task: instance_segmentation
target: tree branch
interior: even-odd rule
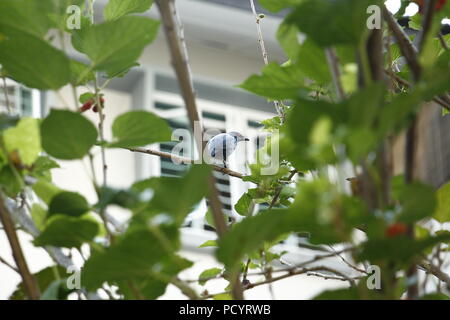
[[[402,54],[410,67],[416,81],[420,77],[421,71],[421,67],[418,61],[417,56],[418,51],[417,50],[412,43],[409,38],[395,19],[389,11],[383,5],[383,11],[384,17],[387,23],[393,34],[396,39]]]
[[[450,291],[450,276],[439,268],[431,263],[427,261],[423,262],[418,265],[423,268],[426,272],[431,274],[446,284],[448,290]]]
[[[348,276],[337,270],[330,268],[326,266],[317,266],[309,268],[304,268],[297,270],[290,270],[286,273],[280,276],[271,278],[255,283],[251,283],[246,286],[243,290],[248,290],[259,286],[272,283],[281,280],[297,275],[306,274],[317,271],[323,271],[332,273],[340,277],[339,280],[343,279],[349,282],[351,286],[356,286],[356,280],[360,278],[360,277],[353,278]],[[201,298],[203,299],[208,299],[220,294],[226,294],[230,293],[226,291],[219,293],[213,294],[209,294]],[[325,277],[322,274],[321,277]],[[314,275],[313,273],[309,275]]]
[[[197,108],[193,84],[186,45],[184,37],[183,27],[176,10],[174,0],[157,0],[156,3],[159,9],[162,19],[168,45],[171,55],[171,62],[178,79],[182,96],[184,100],[192,129],[194,133],[198,132],[203,135],[203,130]],[[212,214],[219,239],[227,232],[227,226],[224,216],[216,185],[216,180],[212,174],[209,177],[210,196],[209,197]],[[234,299],[243,299],[242,289],[239,279],[239,273],[233,275],[231,280],[233,295]],[[201,137],[196,137],[198,151],[200,156],[202,156],[205,143]]]
[[[257,14],[254,3],[254,0],[250,0],[250,3],[251,7],[255,20],[257,29],[258,37],[258,42],[260,46],[263,59],[265,65],[268,65],[268,54],[265,45],[260,23],[261,19],[261,17]],[[281,117],[279,118],[284,119],[284,113],[282,109],[278,100],[273,101],[277,114]]]
[[[194,160],[187,158],[178,156],[173,154],[151,149],[134,147],[136,148],[124,148],[126,149],[133,152],[143,153],[157,156],[168,159],[171,159],[179,163],[191,164],[194,163]],[[224,174],[241,179],[245,176],[244,175],[238,172],[222,167],[216,165],[212,165],[213,169]]]
[[[40,292],[36,280],[29,270],[28,266],[19,241],[10,213],[5,206],[3,194],[0,193],[0,220],[3,225],[6,234],[9,241],[14,259],[17,266],[23,282],[26,294],[30,300],[38,300],[40,296]]]

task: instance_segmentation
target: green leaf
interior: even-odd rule
[[[85,29],[78,33],[74,45],[78,50],[86,54],[91,60],[91,69],[106,71],[109,75],[117,73],[132,65],[140,56],[145,46],[152,42],[156,37],[159,25],[159,22],[145,17],[131,16],[126,16],[119,19],[98,24]]]
[[[89,66],[81,62],[74,60],[70,60],[70,68],[71,74],[70,83],[75,86],[79,86],[95,80],[95,76],[94,71],[90,70]]]
[[[31,173],[32,175],[33,176],[37,178],[42,178],[51,181],[51,175],[50,170],[55,168],[59,168],[60,167],[58,163],[46,156],[39,156],[34,163],[32,167]]]
[[[10,31],[18,31],[41,38],[43,38],[47,33],[52,24],[52,23],[48,15],[52,7],[51,0],[2,0],[0,3],[0,33],[4,33]]]
[[[130,111],[119,116],[115,119],[112,128],[113,135],[116,141],[109,144],[109,147],[131,147],[142,146],[157,142],[166,141],[170,141],[171,135],[171,131],[169,126],[166,121],[154,114],[146,111]]]
[[[274,62],[273,62],[263,68],[261,75],[252,75],[241,84],[238,86],[241,88],[251,92],[271,99],[278,100],[298,97],[302,91],[305,91],[304,79],[304,75],[298,66],[294,65],[290,65],[283,67]]]
[[[277,12],[283,9],[293,7],[302,2],[304,0],[259,0],[259,2],[263,7],[272,12]]]
[[[9,76],[16,81],[22,83],[31,88],[35,88],[43,90],[48,89],[56,90],[68,83],[70,80],[70,61],[63,52],[53,47],[45,41],[34,36],[23,33],[16,33],[13,35],[8,35],[6,40],[0,41],[0,61]]]
[[[212,268],[210,269],[204,270],[199,276],[199,284],[201,285],[205,285],[206,282],[212,278],[213,278],[218,275],[222,272],[222,269],[220,268]]]
[[[327,47],[337,45],[347,44],[358,45],[361,40],[363,35],[369,33],[366,22],[370,15],[365,12],[370,5],[380,5],[382,1],[374,0],[342,0],[338,1],[320,0],[303,0],[288,17],[286,21],[295,25],[311,39],[315,41],[320,47]]]
[[[16,170],[16,169],[8,165],[4,165],[0,170],[0,185],[9,197],[15,198],[21,190],[24,185],[22,178]]]
[[[207,240],[207,241],[200,245],[199,248],[208,247],[217,247],[217,241],[215,240]]]
[[[403,207],[400,215],[398,218],[399,220],[404,222],[411,223],[422,219],[431,216],[435,212],[436,204],[436,198],[435,193],[432,187],[423,184],[417,181],[410,184],[406,185],[405,184],[399,194],[399,200]]]
[[[5,147],[8,152],[18,151],[22,163],[29,166],[37,159],[41,150],[41,145],[39,127],[39,122],[37,119],[29,118],[22,118],[19,122],[16,127],[5,130],[4,135],[4,141]]]
[[[41,230],[43,229],[45,225],[45,221],[47,217],[47,211],[40,205],[36,203],[32,205],[31,211],[31,215],[32,219],[35,224],[37,228],[37,229]]]
[[[36,246],[45,246],[49,245],[51,246],[71,248],[74,247],[79,248],[83,243],[92,241],[99,231],[98,224],[92,221],[63,215],[54,215],[48,222],[41,234],[33,241]]]
[[[60,266],[55,265],[53,266],[47,267],[34,274],[33,275],[36,280],[41,291],[43,291],[51,285],[53,281],[57,279],[57,274],[62,275],[66,275],[66,270]],[[27,299],[25,292],[25,287],[22,281],[17,287],[15,291],[13,292],[9,298],[11,300],[23,300]]]
[[[279,236],[284,233],[292,231],[292,225],[289,225],[289,219],[288,212],[283,210],[267,210],[257,215],[249,217],[234,225],[232,229],[219,240],[219,247],[216,253],[219,260],[224,263],[227,267],[232,268],[246,255],[261,247],[264,241],[270,241],[274,240]]]
[[[85,198],[79,194],[75,192],[69,192],[65,191],[67,192],[62,192],[54,196],[50,202],[48,212],[49,216],[56,214],[62,214],[75,217],[78,217],[90,210],[89,205]]]
[[[97,131],[94,125],[87,119],[78,113],[69,111],[52,109],[49,115],[43,121],[41,125],[41,131],[42,147],[47,153],[56,158],[66,160],[83,158],[95,143],[97,138]]]
[[[433,217],[437,220],[442,223],[450,221],[450,182],[449,182],[437,190],[437,208]]]
[[[62,191],[62,190],[50,182],[43,179],[41,179],[32,185],[33,192],[34,191],[35,192],[37,196],[41,199],[47,204],[49,204],[54,196]]]
[[[183,178],[173,177],[165,177],[153,178],[149,180],[149,184],[152,188],[154,192],[153,196],[149,204],[149,208],[160,213],[168,213],[172,215],[174,219],[178,224],[182,223],[187,215],[192,211],[193,207],[207,195],[208,191],[208,181],[210,174],[210,167],[205,165],[193,165],[187,174]]]
[[[394,261],[403,266],[407,266],[411,260],[422,255],[424,251],[439,243],[450,241],[450,233],[445,233],[432,237],[428,237],[420,239],[413,239],[405,235],[401,235],[391,238],[370,239],[363,244],[361,252],[356,255],[358,261],[369,261],[377,264],[383,261]]]
[[[114,20],[131,13],[140,13],[149,10],[154,0],[110,0],[106,6],[104,10],[104,14],[105,20]]]
[[[348,288],[332,290],[327,290],[314,297],[314,300],[359,300],[359,297],[358,292],[355,288],[351,287],[353,288]]]
[[[173,263],[170,258],[173,252],[168,252],[166,247],[162,243],[159,234],[169,241],[175,241],[178,235],[177,228],[165,226],[158,227],[158,232],[153,232],[141,225],[139,229],[130,231],[117,239],[115,244],[102,252],[94,252],[86,263],[82,271],[82,284],[89,290],[95,289],[102,285],[103,282],[107,281],[111,282],[124,281],[134,278],[140,278],[148,276],[153,271],[158,273],[158,264],[162,266],[170,262]],[[174,245],[174,251],[179,245]]]
[[[279,26],[277,30],[276,36],[278,41],[288,57],[292,60],[297,59],[300,48],[299,37],[298,39],[299,30],[295,25],[286,23],[284,20]]]
[[[47,288],[42,294],[40,298],[42,300],[62,300],[66,299],[69,294],[75,290],[73,289],[68,289],[67,286],[67,279],[61,279],[57,280],[54,280]]]
[[[240,214],[246,216],[250,215],[253,208],[252,204],[253,200],[251,196],[247,193],[244,193],[238,201],[235,206],[235,210]]]
[[[312,40],[306,39],[298,49],[298,53],[296,58],[293,62],[304,74],[307,77],[315,81],[319,84],[325,84],[331,81],[331,74],[327,62],[324,50],[316,45]]]

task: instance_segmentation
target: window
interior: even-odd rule
[[[27,88],[8,79],[7,78],[6,86],[9,105],[11,110],[10,112],[15,115],[25,116],[32,117],[40,117],[39,104],[39,91],[37,90]],[[3,80],[0,86],[0,113],[8,113],[7,103],[4,86],[3,87]]]

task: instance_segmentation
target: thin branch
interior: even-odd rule
[[[344,90],[341,83],[340,76],[339,64],[337,56],[333,48],[326,48],[325,51],[326,56],[329,67],[331,73],[334,86],[335,87],[338,99],[341,101],[345,99],[345,95]]]
[[[126,149],[133,152],[143,153],[157,156],[168,159],[171,159],[176,162],[179,163],[191,164],[194,163],[194,160],[188,158],[182,157],[169,153],[163,152],[156,150],[144,148],[140,148],[136,147],[137,148],[124,148]],[[222,167],[216,165],[212,165],[213,169],[224,174],[241,179],[245,176],[244,175],[238,172]]]
[[[7,209],[4,202],[4,198],[2,194],[0,194],[0,220],[3,225],[6,234],[9,241],[14,259],[17,266],[23,282],[26,294],[30,300],[38,300],[40,296],[39,288],[36,280],[29,270],[28,266],[19,241],[10,213]]]
[[[400,84],[409,88],[413,87],[412,86],[412,84],[408,81],[400,77],[394,72],[390,70],[385,70],[385,73],[389,75],[394,80]],[[444,101],[443,97],[434,97],[432,100],[444,108],[450,111],[450,104],[445,101]]]
[[[254,0],[250,0],[250,3],[251,7],[255,20],[257,29],[258,37],[258,42],[260,46],[263,59],[265,65],[268,65],[268,53],[266,48],[265,45],[260,23],[261,19],[261,17],[257,14],[254,3]],[[280,105],[280,101],[274,99],[273,103],[277,113],[280,117],[282,119],[284,119],[284,114],[281,106]]]
[[[20,275],[20,271],[15,267],[12,265],[7,261],[0,256],[0,262],[2,263]]]
[[[444,272],[438,267],[427,261],[423,262],[418,265],[423,268],[428,273],[433,275],[440,280],[446,284],[448,290],[450,291],[450,275]]]
[[[427,38],[431,29],[437,0],[427,0],[426,3],[423,21],[422,28],[418,36],[419,38],[418,45],[419,51],[420,53],[423,49],[424,45]]]
[[[393,34],[396,39],[402,54],[410,67],[416,81],[420,77],[421,71],[421,67],[418,61],[417,54],[418,54],[417,50],[412,43],[409,38],[395,19],[389,11],[383,5],[383,11],[384,17],[387,23]]]
[[[187,49],[184,37],[184,30],[176,9],[174,0],[157,0],[156,3],[159,9],[163,23],[167,41],[171,56],[171,62],[178,79],[182,96],[185,103],[189,119],[193,132],[203,134],[203,130],[200,119],[196,103],[194,87],[190,69]],[[226,233],[227,227],[216,185],[216,180],[211,173],[208,183],[210,188],[209,201],[213,218],[219,239]],[[233,295],[234,298],[239,300],[243,299],[243,295],[238,272],[232,272],[231,280]],[[206,143],[196,137],[198,152],[201,157]]]
[[[323,271],[332,273],[344,279],[349,282],[351,286],[356,286],[356,281],[360,277],[355,278],[351,278],[339,271],[329,267],[325,266],[318,266],[309,268],[304,268],[297,270],[293,270],[286,273],[280,276],[271,278],[266,280],[251,284],[248,284],[243,290],[248,290],[259,286],[272,283],[281,280],[294,276],[303,274],[307,274],[316,271]],[[202,299],[208,299],[220,294],[226,294],[230,293],[226,291],[219,293],[205,295]]]

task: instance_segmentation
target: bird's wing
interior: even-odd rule
[[[213,137],[208,143],[208,149],[209,153],[213,158],[218,159],[222,159],[229,156],[234,150],[236,146],[236,139],[232,136],[226,133],[222,133]]]

